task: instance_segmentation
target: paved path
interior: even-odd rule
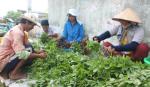
[[[30,87],[30,85],[35,83],[35,81],[28,80],[28,79],[14,80],[6,79],[5,81],[1,76],[0,79],[1,83],[0,81],[0,87]]]

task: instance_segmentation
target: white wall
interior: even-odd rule
[[[138,13],[140,17],[143,22],[143,24],[142,25],[145,30],[145,38],[146,42],[148,41],[148,37],[150,37],[150,27],[149,29],[150,21],[150,15],[149,17],[150,11],[150,0],[50,0],[48,1],[49,5],[49,11],[48,9],[49,15],[49,20],[50,24],[60,27],[62,30],[64,25],[64,24],[67,18],[66,14],[68,9],[71,8],[76,8],[78,9],[80,14],[78,18],[80,20],[84,23],[85,29],[88,33],[88,34],[95,35],[99,34],[106,30],[107,29],[107,25],[106,25],[108,20],[109,20],[116,14],[127,7],[131,7],[133,9]]]

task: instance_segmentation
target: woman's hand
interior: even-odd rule
[[[40,54],[39,52],[39,57],[42,58],[46,58],[47,57],[47,53],[45,52],[41,52]]]
[[[46,51],[42,49],[42,50],[39,51],[39,53],[46,52]]]
[[[93,40],[93,41],[97,41],[99,44],[101,42],[96,35],[95,37],[94,35]]]
[[[114,55],[112,54],[117,54],[119,52],[115,51],[115,49],[110,46],[109,47],[103,46],[104,50],[108,52],[108,53]]]

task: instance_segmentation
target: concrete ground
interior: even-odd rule
[[[35,84],[35,81],[33,80],[23,79],[19,80],[15,80],[5,79],[5,80],[2,78],[0,78],[0,87],[30,87],[31,84]]]

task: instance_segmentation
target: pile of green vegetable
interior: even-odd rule
[[[101,54],[101,50],[99,50],[100,46],[99,44],[91,41],[88,42],[86,48],[90,51],[89,53],[85,55],[80,45],[76,44],[73,44],[72,48],[74,48],[73,50],[68,52],[64,51],[64,49],[57,48],[56,43],[55,41],[45,39],[47,40],[47,42],[43,44],[43,45],[45,49],[48,54],[47,58],[43,59],[39,59],[35,60],[33,64],[28,68],[29,78],[32,79],[36,80],[36,84],[32,84],[31,87],[150,87],[150,69],[148,65],[143,64],[140,62],[133,62],[127,57],[120,57],[118,56],[106,58]]]

